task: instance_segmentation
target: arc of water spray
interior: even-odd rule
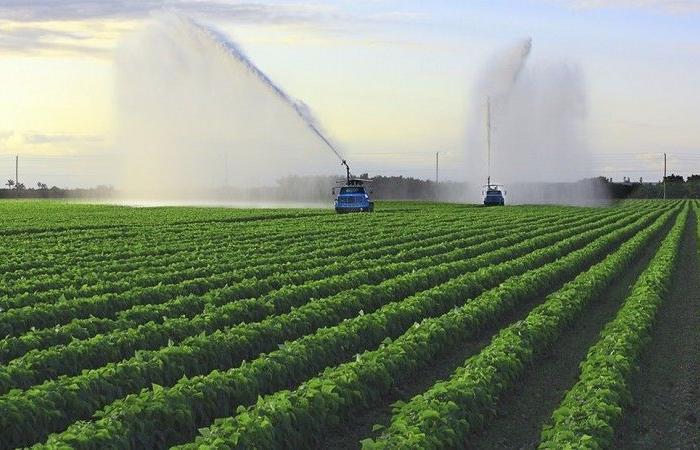
[[[509,84],[504,92],[487,92],[486,99],[486,120],[487,142],[487,183],[490,188],[491,172],[492,131],[492,97],[504,99],[509,96],[523,70],[532,49],[532,39],[530,36],[520,45],[518,54],[515,56],[517,58],[513,67],[512,77]]]
[[[256,77],[268,87],[276,95],[291,107],[313,133],[323,141],[328,147],[338,158],[342,162],[344,158],[334,145],[330,141],[321,131],[317,121],[306,104],[299,100],[294,99],[268,77],[263,71],[259,69],[235,43],[231,41],[219,32],[189,19],[181,17],[181,20],[213,39],[224,50],[229,54],[244,64],[248,71]]]
[[[520,63],[517,67],[516,71],[514,72],[513,79],[513,83],[514,85],[522,71],[529,56],[532,48],[532,37],[528,37],[524,42],[521,49],[520,56]]]

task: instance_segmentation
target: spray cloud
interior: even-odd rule
[[[121,186],[128,196],[167,197],[189,196],[193,192],[223,185],[252,186],[268,185],[290,174],[315,175],[327,173],[336,158],[343,160],[341,154],[325,135],[305,104],[292,98],[253,63],[237,45],[215,31],[175,14],[162,13],[154,16],[146,27],[121,43],[115,58],[116,74],[117,140],[121,153],[125,155]]]
[[[552,200],[561,203],[579,203],[575,190],[568,189],[566,196],[546,196],[541,192],[543,183],[572,183],[591,175],[591,157],[585,142],[586,97],[583,78],[577,66],[559,61],[533,61],[531,55],[532,41],[527,39],[493,57],[483,70],[475,90],[473,116],[469,132],[467,168],[471,200],[478,201],[480,197],[480,185],[486,182],[488,168],[486,135],[487,101],[491,105],[491,181],[506,184],[510,203],[532,203]],[[581,192],[586,197],[591,192]]]

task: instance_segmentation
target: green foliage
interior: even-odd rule
[[[562,259],[556,260],[557,256],[567,253],[596,236],[596,232],[582,234],[562,241],[550,248],[540,250],[491,268],[492,272],[507,267],[511,270],[503,284],[478,296],[464,305],[435,318],[417,322],[397,339],[375,351],[362,354],[354,361],[326,371],[320,376],[309,380],[293,392],[282,391],[261,399],[252,407],[229,419],[220,420],[192,445],[182,446],[188,448],[213,444],[240,448],[286,447],[301,448],[311,446],[320,431],[334,426],[355,411],[372,404],[388,392],[398,379],[430,363],[431,359],[446,347],[456,344],[475,332],[483,325],[517,304],[518,300],[537,294],[566,276],[577,272],[587,263],[603,255],[613,245],[643,227],[648,219],[643,219],[608,235],[609,230],[601,230],[602,238]],[[435,438],[448,439],[446,446],[456,446],[456,432],[448,428],[436,429],[445,417],[442,405],[422,404],[404,421],[392,423],[392,427],[407,431],[417,420],[427,425],[399,446],[405,448],[422,448],[432,445],[419,437],[429,434]],[[535,270],[536,276],[530,272],[517,275],[546,261],[537,259],[548,253],[554,261]],[[476,395],[471,405],[482,405],[486,400],[486,390],[468,391]],[[469,299],[471,295],[447,290],[445,294],[450,298]],[[444,405],[458,414],[463,410],[463,404],[459,409],[453,400]],[[471,417],[472,422],[480,425],[484,414],[476,411]],[[409,308],[418,306],[406,300],[395,308]],[[274,427],[275,433],[265,433],[270,424]],[[370,448],[375,444],[371,441],[363,441]],[[660,218],[656,230],[663,222]],[[487,367],[483,373],[491,374]]]
[[[397,404],[391,425],[374,427],[380,438],[361,441],[366,448],[461,446],[467,433],[485,424],[501,391],[518,378],[535,353],[555,339],[562,325],[571,321],[609,280],[625,269],[632,258],[677,210],[680,203],[629,201],[612,208],[585,208],[530,206],[494,209],[401,202],[379,204],[375,214],[339,216],[324,210],[241,210],[198,208],[141,208],[12,201],[0,204],[5,221],[0,229],[4,252],[0,272],[0,449],[36,444],[45,448],[162,448],[188,442],[185,447],[234,448],[308,447],[317,443],[320,435],[383,399],[393,387],[526,300],[565,287],[547,298],[547,308],[536,308],[526,320],[501,331],[492,344],[443,383],[405,404]]]
[[[377,267],[369,272],[374,274],[374,281],[387,280],[376,285],[367,284],[306,303],[286,314],[273,316],[260,322],[245,324],[185,339],[180,345],[153,351],[140,351],[132,358],[109,364],[74,377],[53,380],[15,395],[12,391],[5,399],[0,397],[0,428],[2,428],[2,411],[21,405],[28,401],[35,403],[41,401],[44,405],[42,411],[27,407],[25,420],[44,424],[44,428],[37,427],[35,433],[57,430],[77,417],[89,417],[99,406],[109,403],[125,393],[135,392],[153,382],[169,386],[184,375],[189,376],[233,366],[262,352],[277,348],[278,343],[297,338],[318,329],[358,315],[359,311],[371,312],[385,303],[399,300],[419,291],[447,281],[460,274],[503,261],[555,242],[577,230],[571,228],[571,220],[560,223],[551,219],[544,219],[553,223],[549,226],[554,232],[536,238],[523,240],[529,233],[512,233],[503,238],[491,240],[411,262]],[[595,229],[600,222],[585,216],[577,220],[584,222],[583,229]],[[77,394],[91,398],[91,403],[65,403]],[[184,329],[195,327],[197,323],[183,320]],[[530,230],[529,235],[542,232],[548,228],[537,227],[537,232]],[[307,292],[302,299],[313,297],[314,292]],[[615,214],[607,220],[613,222],[619,217]],[[502,247],[513,242],[521,242],[510,247]],[[80,387],[77,392],[72,389],[76,385]]]
[[[647,268],[638,279],[615,318],[606,325],[598,342],[590,349],[586,358],[581,365],[581,374],[578,381],[566,395],[560,406],[552,414],[553,425],[543,429],[540,449],[576,448],[609,448],[613,445],[614,427],[621,419],[624,407],[629,404],[631,397],[628,387],[629,378],[635,367],[635,362],[649,338],[656,314],[672,277],[682,234],[685,228],[689,210],[687,206],[680,215]]]
[[[534,308],[525,319],[501,330],[487,347],[469,359],[446,381],[440,382],[424,393],[413,398],[395,413],[389,426],[376,441],[371,442],[370,448],[430,448],[459,447],[465,444],[468,433],[481,427],[492,414],[501,394],[515,383],[535,354],[553,344],[565,326],[582,313],[586,305],[593,300],[623,271],[631,264],[647,243],[663,226],[670,217],[670,213],[666,213],[600,262],[567,283],[559,290],[548,296],[544,303]],[[438,419],[433,418],[421,419],[419,414],[426,409],[438,411]]]

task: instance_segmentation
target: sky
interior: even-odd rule
[[[700,0],[556,0],[422,1],[406,0],[264,1],[200,0],[0,0],[0,180],[14,178],[16,154],[20,160],[20,181],[31,187],[40,181],[53,186],[82,187],[115,183],[110,171],[119,153],[114,144],[115,84],[114,52],[123,38],[143,26],[154,10],[176,11],[219,30],[239,44],[253,61],[287,92],[307,103],[332,139],[343,149],[359,172],[381,173],[429,178],[434,176],[435,152],[440,152],[441,179],[461,179],[454,162],[465,152],[469,119],[475,102],[474,87],[480,72],[494,52],[530,36],[533,42],[532,65],[561,60],[577,66],[584,76],[587,96],[586,139],[596,175],[657,181],[662,176],[664,152],[668,154],[668,171],[684,175],[700,172]],[[340,170],[329,166],[329,174]]]

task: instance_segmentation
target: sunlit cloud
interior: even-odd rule
[[[87,152],[101,150],[110,144],[108,137],[99,134],[55,133],[29,132],[23,133],[11,131],[0,131],[0,143],[3,147],[0,155],[18,153],[26,155],[67,155],[75,153],[81,154]]]
[[[227,2],[212,0],[133,0],[111,1],[77,0],[43,0],[28,2],[21,0],[6,0],[0,4],[0,50],[10,53],[53,55],[60,56],[71,53],[100,57],[108,57],[121,31],[132,28],[149,17],[153,12],[167,10],[208,21],[236,25],[254,25],[281,28],[298,36],[302,32],[310,36],[322,34],[349,36],[356,35],[357,28],[384,24],[411,23],[423,20],[429,17],[424,13],[405,11],[390,11],[362,16],[347,12],[337,5],[314,3],[257,3]]]
[[[123,0],[119,1],[75,0],[40,0],[29,2],[22,0],[6,0],[0,4],[0,15],[7,20],[22,22],[61,21],[96,19],[137,19],[146,17],[153,11],[165,10],[178,12],[199,17],[206,17],[245,23],[289,24],[322,23],[330,21],[405,22],[412,22],[424,19],[429,16],[424,12],[406,11],[389,11],[361,16],[348,12],[339,6],[321,2],[315,3],[261,3],[206,0]]]
[[[133,28],[134,23],[112,20],[97,20],[84,22],[75,20],[61,21],[22,22],[3,20],[0,24],[0,49],[6,54],[26,54],[34,56],[61,56],[75,54],[97,57],[105,57],[109,56],[114,43],[120,34],[129,29]]]
[[[9,0],[0,4],[0,14],[10,20],[31,22],[36,21],[110,18],[129,19],[145,17],[153,10],[170,10],[252,22],[301,22],[331,18],[338,13],[337,8],[320,4],[279,4],[228,2],[209,0],[123,0],[119,1],[85,0],[40,0],[29,2],[22,0]]]

